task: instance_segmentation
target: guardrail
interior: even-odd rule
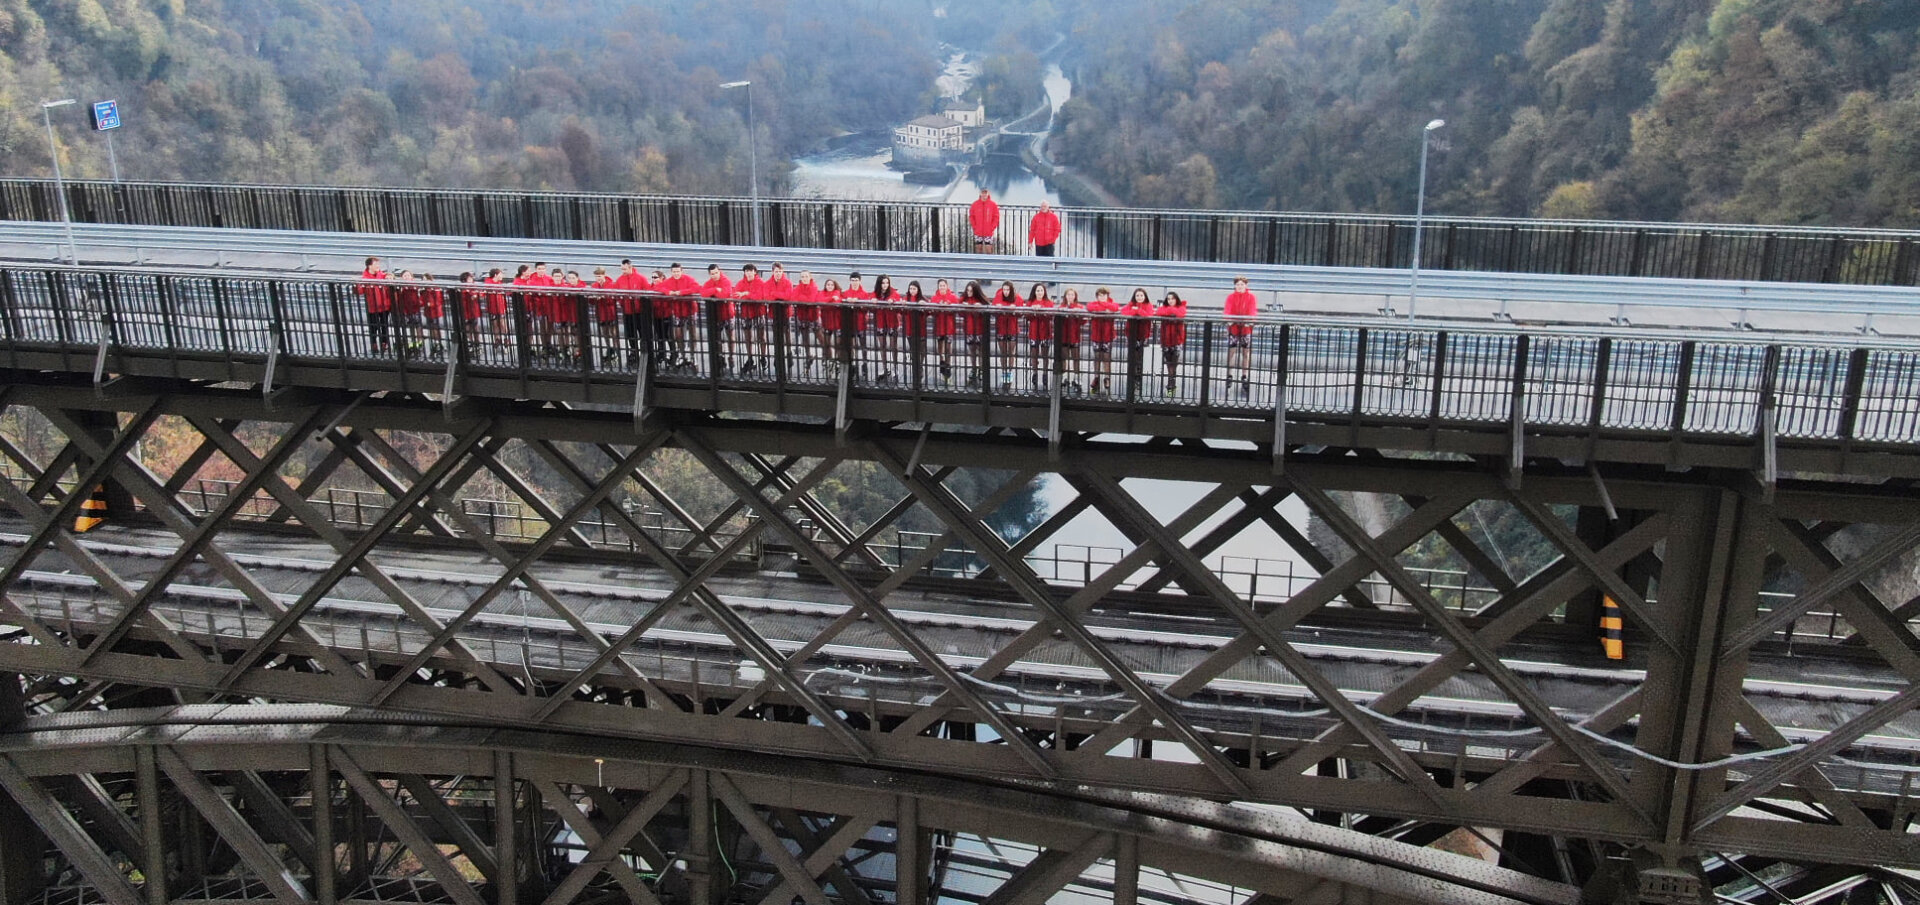
[[[1358,423],[1483,425],[1513,431],[1751,437],[1770,453],[1777,438],[1911,449],[1920,438],[1920,345],[1874,338],[1781,341],[1714,340],[1641,329],[1579,331],[1427,322],[1415,327],[1336,319],[1129,318],[1000,306],[755,303],[649,294],[470,286],[435,303],[421,293],[451,286],[381,282],[394,313],[372,316],[352,280],[56,268],[0,268],[0,312],[5,352],[14,367],[54,368],[102,377],[109,368],[263,383],[268,390],[299,366],[324,386],[374,390],[384,372],[416,391],[452,393],[472,380],[515,398],[619,399],[644,412],[653,394],[674,392],[679,406],[784,412],[801,400],[845,425],[849,398],[898,399],[937,407],[925,409],[973,425],[1003,407],[1036,413],[1057,442],[1063,416],[1142,413],[1271,431],[1278,450],[1288,422],[1302,418]]]
[[[1428,317],[1443,310],[1450,316],[1602,324],[1668,324],[1823,332],[1862,331],[1920,335],[1920,292],[1912,288],[1467,272],[1423,273],[1421,295]],[[323,233],[198,228],[84,225],[74,229],[83,264],[102,265],[214,266],[233,273],[280,271],[357,274],[366,255],[384,256],[391,267],[452,273],[536,261],[587,270],[631,257],[647,270],[679,260],[696,269],[715,262],[733,272],[744,263],[770,264],[765,251],[730,247]],[[1236,276],[1246,276],[1265,310],[1348,314],[1377,311],[1391,317],[1411,316],[1405,304],[1411,276],[1403,270],[1132,261],[791,249],[778,254],[793,275],[810,268],[823,279],[853,271],[894,274],[898,286],[918,277],[930,288],[934,278],[1013,280],[1023,289],[1035,281],[1078,287],[1085,298],[1098,285],[1110,285],[1119,296],[1140,285],[1157,295],[1176,288],[1202,309],[1215,308]],[[64,231],[58,224],[12,222],[0,226],[0,244],[49,263],[67,260]]]
[[[743,198],[385,188],[68,181],[68,207],[79,222],[99,223],[741,246],[751,241],[751,202]],[[1920,286],[1919,232],[1725,225],[1427,217],[1421,267],[1434,270]],[[1263,212],[1077,208],[1068,212],[1056,252],[1069,257],[1398,269],[1412,264],[1412,217]],[[775,247],[946,253],[971,250],[965,204],[805,199],[764,199],[765,240]],[[58,221],[60,206],[50,180],[0,179],[0,219]],[[1033,208],[1003,204],[999,250],[1024,255]]]

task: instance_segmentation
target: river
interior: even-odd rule
[[[983,185],[1003,204],[1036,205],[1044,200],[1059,206],[1061,199],[1057,192],[1012,155],[993,155],[967,175],[946,186],[925,186],[906,183],[901,173],[887,168],[891,153],[891,132],[854,134],[835,142],[831,148],[794,159],[791,196],[798,198],[840,198],[884,201],[971,202]],[[944,96],[956,96],[965,90],[974,75],[972,58],[957,53],[950,57],[937,83]],[[1056,112],[1071,95],[1071,83],[1057,63],[1046,66],[1044,83],[1050,106]]]

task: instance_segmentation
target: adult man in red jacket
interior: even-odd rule
[[[1043,200],[1038,211],[1032,219],[1029,230],[1029,238],[1034,247],[1036,256],[1051,257],[1055,255],[1055,245],[1062,232],[1060,219],[1047,202]]]
[[[969,222],[974,239],[974,249],[976,253],[992,254],[994,237],[1000,225],[1000,211],[989,190],[983,187],[980,191],[979,196],[972,204],[969,211]]]
[[[392,305],[392,296],[389,289],[371,282],[388,280],[389,276],[382,266],[379,257],[367,257],[361,277],[362,283],[354,289],[364,300],[368,313],[371,350],[376,353],[385,353],[391,351],[390,328]]]

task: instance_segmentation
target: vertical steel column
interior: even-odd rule
[[[715,853],[716,829],[713,818],[715,806],[709,770],[693,770],[687,800],[689,836],[687,852],[685,858],[689,900],[697,905],[723,905],[727,886],[718,881]]]
[[[521,872],[518,854],[520,834],[520,810],[517,806],[517,789],[511,752],[501,750],[494,753],[494,795],[495,861],[498,866],[493,892],[495,905],[517,905]]]
[[[142,746],[136,749],[136,784],[137,806],[145,857],[139,867],[144,879],[144,894],[149,905],[165,905],[169,900],[166,879],[166,866],[163,809],[155,751],[152,746]]]
[[[315,856],[311,886],[317,905],[337,905],[336,851],[331,768],[326,745],[311,745],[309,753],[309,778],[312,830]]]
[[[1138,905],[1139,877],[1138,837],[1122,833],[1115,838],[1113,905]]]
[[[896,905],[925,905],[928,899],[927,878],[926,841],[920,828],[917,799],[904,795],[897,798],[895,862]]]

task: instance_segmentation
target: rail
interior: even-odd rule
[[[1767,457],[1783,441],[1911,454],[1920,438],[1920,344],[1878,337],[1718,338],[1642,329],[1559,329],[1424,321],[1417,326],[1328,318],[1128,317],[1002,306],[767,303],[583,290],[469,289],[311,277],[0,267],[0,342],[12,368],[90,374],[242,381],[273,391],[294,387],[561,401],[632,407],[637,418],[653,407],[820,416],[845,430],[853,403],[896,406],[901,420],[962,426],[1014,425],[1059,439],[1064,429],[1151,433],[1186,425],[1195,435],[1270,441],[1281,450],[1295,421],[1487,428],[1518,443],[1529,433],[1626,434],[1662,441],[1693,435],[1758,443]],[[379,292],[392,311],[370,314],[362,292]]]
[[[1426,316],[1543,322],[1784,328],[1815,332],[1883,332],[1920,335],[1920,293],[1911,288],[1525,274],[1454,271],[1425,274],[1420,288]],[[680,260],[695,268],[715,262],[731,270],[745,263],[769,264],[766,255],[742,248],[509,239],[456,238],[174,227],[93,226],[75,229],[81,262],[93,266],[211,267],[234,272],[290,270],[337,275],[357,274],[366,255],[382,255],[394,268],[453,273],[538,260],[585,270],[629,257],[649,268]],[[972,277],[1077,286],[1086,298],[1094,287],[1178,289],[1203,307],[1215,307],[1236,276],[1246,276],[1267,310],[1413,316],[1401,303],[1411,287],[1408,272],[1360,268],[1282,267],[1057,258],[957,256],[896,252],[798,250],[779,255],[792,273],[811,268],[823,279],[853,270],[923,279],[951,278],[956,288]],[[17,223],[0,224],[0,248],[22,260],[66,261],[68,250],[57,224]]]
[[[740,246],[751,241],[751,204],[744,198],[383,188],[86,181],[67,181],[68,206],[79,222]],[[1554,274],[1920,286],[1919,232],[1827,228],[1427,217],[1422,269]],[[1413,220],[1405,217],[1301,213],[1080,208],[1068,211],[1057,252],[1068,257],[1398,269],[1412,264]],[[763,200],[766,240],[774,247],[938,253],[964,253],[970,244],[966,205],[817,199]],[[59,221],[60,204],[48,180],[0,179],[0,219]],[[999,250],[1020,255],[1030,249],[1026,232],[1033,208],[1003,204]]]

